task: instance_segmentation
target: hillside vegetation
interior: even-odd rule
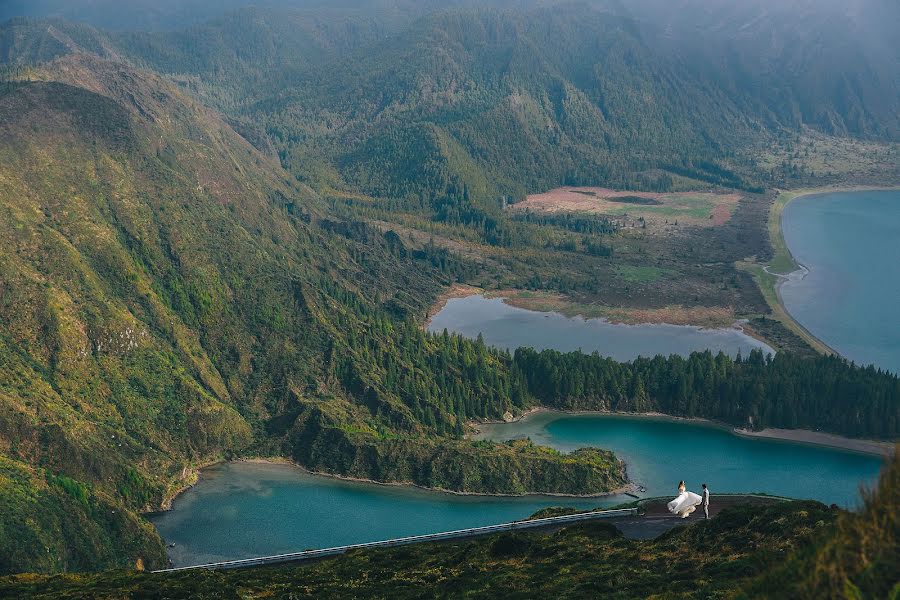
[[[0,342],[3,454],[66,477],[132,511],[157,507],[192,475],[188,467],[244,452],[294,456],[313,469],[471,491],[604,491],[623,484],[621,465],[607,452],[566,457],[529,447],[484,446],[458,440],[438,448],[430,436],[457,436],[463,419],[497,417],[513,407],[508,373],[490,367],[502,358],[473,341],[430,339],[403,316],[422,313],[441,280],[424,258],[397,258],[383,235],[365,245],[333,232],[339,223],[322,218],[316,194],[294,183],[214,115],[156,77],[88,56],[53,62],[30,81],[7,85],[0,96],[2,229],[7,251],[0,258],[0,313],[5,325]],[[149,566],[160,565],[161,554],[96,554],[91,565],[51,555],[49,570],[132,564],[139,557]],[[3,569],[41,568],[8,544],[4,542]],[[4,512],[6,541],[21,513],[13,484],[2,489],[16,510]],[[41,522],[25,522],[36,536],[50,535]],[[160,547],[155,533],[146,528],[147,546]],[[426,466],[438,458],[446,468],[433,473]],[[78,547],[83,538],[67,534],[59,537]]]

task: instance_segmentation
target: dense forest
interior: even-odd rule
[[[544,405],[565,409],[641,412],[655,411],[673,415],[711,418],[741,427],[809,428],[854,436],[893,440],[900,436],[900,377],[869,366],[864,369],[836,356],[820,356],[805,359],[786,353],[764,356],[760,350],[753,350],[748,357],[733,359],[723,354],[693,353],[689,358],[671,357],[640,358],[630,363],[620,363],[595,355],[518,349],[512,362],[525,381],[528,391]]]

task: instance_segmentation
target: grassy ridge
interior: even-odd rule
[[[54,475],[47,470],[36,468],[0,456],[0,537],[3,541],[4,551],[0,553],[0,571],[9,573],[27,570],[45,572],[85,570],[105,565],[127,568],[159,567],[166,564],[167,558],[163,543],[151,525],[130,511],[122,510],[120,502],[84,484],[67,477]]]

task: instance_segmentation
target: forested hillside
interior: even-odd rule
[[[640,359],[624,364],[594,355],[518,349],[512,361],[524,379],[528,390],[545,405],[565,409],[635,412],[654,412],[691,417],[701,416],[749,428],[781,427],[790,428],[804,427],[836,432],[851,436],[873,436],[890,441],[900,436],[900,377],[870,367],[862,369],[834,356],[820,356],[813,359],[802,359],[786,353],[766,357],[756,349],[748,357],[732,359],[723,354],[695,353],[686,359],[680,357]]]
[[[515,197],[561,185],[599,184],[625,188],[670,189],[672,180],[658,169],[714,184],[757,190],[765,178],[756,162],[757,155],[810,127],[831,135],[849,135],[896,143],[900,134],[900,83],[897,51],[882,23],[867,16],[878,11],[896,14],[896,7],[872,6],[852,12],[838,4],[781,7],[763,0],[709,10],[691,1],[674,11],[666,4],[647,0],[625,6],[609,2],[575,4],[498,2],[476,8],[463,1],[444,11],[428,4],[400,3],[391,9],[376,1],[325,7],[316,2],[272,2],[198,22],[188,19],[161,32],[106,32],[58,21],[13,21],[2,33],[9,62],[43,59],[79,48],[115,56],[168,75],[208,103],[226,112],[240,131],[261,148],[278,152],[287,169],[319,188],[354,189],[378,197],[439,197],[451,187],[466,187],[473,198],[496,205],[501,196]],[[48,8],[30,14],[67,15],[78,11]]]
[[[78,499],[97,492],[123,509],[144,510],[157,506],[192,475],[186,467],[244,452],[295,456],[310,468],[347,473],[353,463],[367,476],[475,491],[525,491],[509,482],[526,482],[531,489],[609,489],[622,483],[621,466],[608,452],[565,457],[532,447],[478,446],[458,441],[437,447],[436,435],[457,436],[464,419],[497,417],[525,402],[495,353],[470,341],[429,338],[407,319],[422,313],[443,279],[426,254],[403,254],[380,233],[362,243],[342,234],[340,223],[324,217],[318,197],[241,139],[222,120],[155,76],[86,55],[59,60],[31,74],[35,81],[5,84],[0,95],[4,253],[0,259],[2,449],[11,459],[43,469],[71,479]],[[4,554],[3,570],[85,568],[82,547],[34,563],[25,555]],[[13,535],[12,523],[41,508],[16,492],[26,481],[17,476],[4,485],[4,537]],[[100,553],[92,566],[128,563],[140,555],[148,565],[159,564],[160,552]],[[439,453],[448,468],[429,476],[423,467]],[[552,465],[579,470],[580,476],[560,479]],[[34,536],[47,536],[41,520],[29,521]],[[503,469],[489,469],[494,460],[504,462]],[[76,547],[83,538],[65,536]]]

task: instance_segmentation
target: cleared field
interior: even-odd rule
[[[620,226],[643,228],[659,231],[666,230],[679,225],[707,227],[720,226],[729,221],[741,197],[738,193],[718,194],[707,192],[685,192],[663,193],[619,191],[596,187],[562,187],[540,194],[529,195],[525,200],[513,206],[511,210],[543,212],[576,212],[607,215],[612,218],[621,219]]]

